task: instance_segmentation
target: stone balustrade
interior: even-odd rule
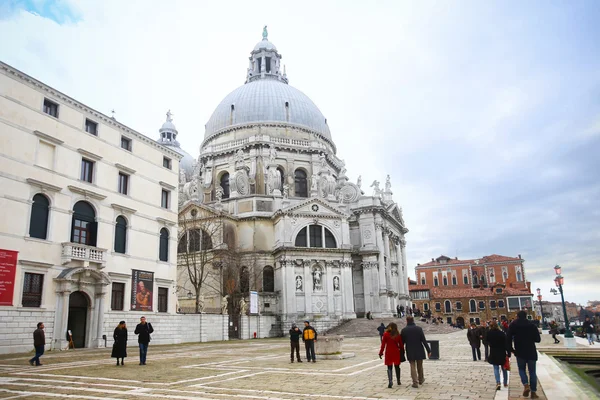
[[[62,250],[61,261],[63,265],[65,265],[75,260],[85,261],[92,263],[100,264],[101,267],[105,267],[107,250],[91,246],[76,243],[64,242],[62,245]]]

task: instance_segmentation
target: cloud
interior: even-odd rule
[[[81,20],[81,15],[77,8],[69,1],[65,0],[9,0],[0,5],[0,20],[12,18],[17,14],[22,11],[51,20],[60,25],[75,23]]]
[[[526,4],[473,3],[468,7],[386,1],[370,7],[358,2],[303,2],[301,6],[285,1],[264,9],[249,3],[134,1],[104,1],[100,2],[48,1],[11,1],[0,4],[0,38],[0,59],[106,114],[114,107],[118,120],[155,139],[168,109],[173,110],[181,144],[191,154],[198,155],[205,124],[221,99],[244,82],[248,53],[261,38],[262,26],[269,25],[269,37],[282,53],[291,84],[311,98],[327,118],[340,158],[345,159],[351,180],[362,174],[364,191],[375,178],[381,182],[390,174],[395,199],[402,207],[409,231],[407,248],[409,269],[441,254],[468,259],[495,253],[526,258],[527,277],[546,291],[553,285],[553,264],[565,265],[566,298],[583,302],[597,295],[590,284],[600,261],[600,215],[598,211],[600,158],[600,46],[599,9],[593,0],[541,8]]]

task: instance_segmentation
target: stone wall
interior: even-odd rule
[[[218,314],[170,314],[154,313],[148,314],[128,312],[110,312],[104,314],[103,334],[107,337],[106,346],[111,348],[113,341],[113,331],[121,320],[126,321],[128,329],[128,346],[133,348],[137,347],[137,337],[134,333],[140,317],[144,314],[154,329],[151,344],[173,344],[229,340],[228,327],[229,316]],[[38,322],[44,322],[47,341],[46,350],[59,349],[58,343],[52,343],[54,324],[55,311],[26,310],[0,310],[0,354],[28,352],[33,351],[33,333]],[[257,337],[264,338],[280,336],[280,324],[275,316],[245,316],[242,318],[241,333],[241,339],[253,338],[253,332],[257,332]],[[100,340],[101,346],[105,343]]]
[[[33,333],[38,322],[44,322],[46,335],[46,349],[51,349],[51,340],[53,333],[54,311],[30,310],[26,311],[16,310],[0,310],[0,354],[16,353],[33,351]]]

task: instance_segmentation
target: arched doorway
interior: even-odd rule
[[[70,330],[72,334],[73,341],[76,348],[82,348],[86,347],[86,338],[87,318],[89,303],[87,296],[82,291],[77,291],[70,294],[69,301],[69,310],[67,326],[67,331]]]
[[[465,326],[465,322],[463,317],[457,317],[456,321],[456,325],[459,326],[463,327]]]

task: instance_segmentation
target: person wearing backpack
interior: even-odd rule
[[[305,345],[306,353],[306,357],[308,362],[312,361],[314,363],[316,362],[314,342],[318,341],[317,340],[317,333],[315,329],[311,326],[308,320],[304,322],[305,327],[303,331],[302,338]]]

